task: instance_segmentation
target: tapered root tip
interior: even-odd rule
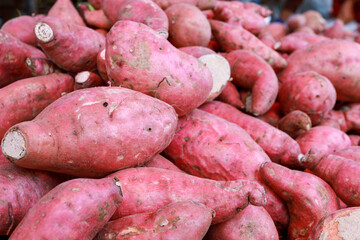
[[[24,157],[26,154],[26,143],[25,138],[22,133],[18,130],[14,130],[8,132],[3,139],[1,144],[1,148],[4,155],[6,157],[11,161],[15,161],[20,159]]]
[[[37,39],[42,42],[46,43],[52,41],[54,37],[54,35],[53,31],[50,26],[45,23],[40,22],[35,25],[34,31]]]
[[[258,206],[262,206],[266,205],[267,201],[266,197],[265,192],[264,190],[256,189],[255,189],[250,192],[249,201],[252,205]]]

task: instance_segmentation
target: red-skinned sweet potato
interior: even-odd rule
[[[250,89],[253,91],[246,100],[245,105],[247,111],[257,116],[267,112],[275,102],[278,92],[278,80],[273,68],[261,58],[251,51],[243,50],[236,50],[224,55],[231,67],[231,76],[234,84],[243,88]]]
[[[311,127],[312,125],[310,117],[305,113],[301,111],[297,110],[294,110],[289,113],[282,118],[280,120],[278,124],[278,128],[289,135],[293,138],[296,138],[301,132],[302,131],[308,131]]]
[[[265,182],[287,203],[290,215],[290,224],[288,230],[288,239],[307,239],[312,229],[321,218],[334,211],[339,209],[336,194],[326,182],[319,178],[311,174],[294,170],[291,170],[275,163],[268,162],[263,164],[260,170],[260,173]]]
[[[263,206],[266,202],[265,193],[263,187],[259,184],[253,181],[244,180],[228,181],[218,181],[200,178],[187,174],[164,169],[147,167],[141,167],[139,168],[131,168],[122,170],[109,175],[109,177],[117,177],[121,183],[124,195],[123,200],[114,215],[113,219],[144,212],[153,212],[162,207],[174,202],[185,201],[193,201],[201,203],[214,210],[216,214],[211,223],[214,224],[227,220],[246,207],[249,203],[254,205]]]
[[[168,18],[169,22],[169,36],[168,40],[177,48],[183,47],[194,46],[201,46],[206,47],[210,41],[211,37],[211,28],[209,22],[200,9],[190,4],[182,3],[178,3],[180,4],[175,4],[166,9],[165,12]]]
[[[239,109],[243,109],[245,106],[242,101],[240,97],[240,93],[238,91],[236,87],[232,82],[228,82],[227,84],[219,96],[218,96],[216,100],[229,104]]]
[[[76,9],[71,1],[72,0],[57,0],[53,6],[52,6],[47,15],[49,17],[54,17],[66,22],[70,24],[73,24],[82,26],[86,26],[86,25]]]
[[[166,9],[171,6],[175,4],[182,3],[186,3],[191,4],[196,6],[200,9],[203,10],[216,8],[215,7],[217,1],[215,0],[155,0],[153,1],[163,9]]]
[[[328,40],[328,38],[323,36],[312,33],[298,32],[294,32],[281,38],[276,44],[275,42],[274,48],[278,51],[290,53],[294,52],[294,51],[305,47],[310,44],[321,41],[326,40]]]
[[[183,172],[182,170],[177,167],[177,166],[167,159],[161,155],[160,154],[156,154],[151,160],[144,164],[144,166],[149,167],[153,167],[165,169],[179,172]]]
[[[306,22],[306,17],[300,14],[293,14],[288,18],[286,22],[287,26],[290,31],[294,31],[299,28],[305,26]]]
[[[358,103],[352,103],[354,104],[349,104],[346,108],[345,106],[344,115],[346,120],[347,130],[353,130],[359,132],[360,132],[360,104]]]
[[[183,47],[178,49],[186,53],[191,55],[196,58],[198,58],[204,55],[211,54],[216,54],[216,52],[209,48],[200,46],[191,46],[187,47]]]
[[[238,213],[232,218],[225,222],[212,226],[209,230],[204,240],[223,240],[225,236],[227,240],[239,240],[239,236],[243,240],[278,240],[279,238],[276,228],[270,216],[263,207],[258,207],[250,205]]]
[[[324,126],[328,126],[336,128],[341,130],[342,131],[347,132],[349,129],[347,125],[345,117],[344,112],[336,110],[331,110],[327,115],[320,123],[319,125]]]
[[[352,239],[356,239],[360,234],[359,228],[355,226],[357,226],[359,222],[360,216],[360,207],[351,207],[353,208],[348,208],[340,210],[335,211],[326,216],[322,218],[312,230],[308,240],[319,240],[317,239],[326,240],[333,240]]]
[[[276,41],[271,34],[267,33],[265,33],[258,36],[258,38],[267,46],[272,49],[274,49],[275,43],[276,45]]]
[[[109,81],[106,70],[105,58],[106,54],[106,50],[105,49],[101,51],[100,51],[97,56],[97,70],[102,79],[105,83],[108,83]]]
[[[112,28],[108,34],[107,38],[106,55],[106,66],[108,76],[113,86],[120,86],[133,89],[140,92],[147,94],[166,102],[174,107],[179,116],[186,114],[200,105],[207,99],[211,90],[213,83],[211,72],[206,66],[197,59],[175,48],[168,41],[146,25],[130,21],[118,21]]]
[[[308,71],[291,75],[284,84],[281,85],[278,98],[281,110],[283,114],[287,114],[295,110],[299,110],[305,112],[311,119],[313,125],[317,125],[333,108],[335,106],[336,98],[336,92],[334,87],[330,81],[327,78],[312,71]]]
[[[259,36],[261,38],[262,35],[266,34],[270,34],[273,38],[274,40],[278,41],[282,38],[285,37],[286,33],[286,28],[284,24],[279,22],[273,22],[269,24],[262,30],[262,31]]]
[[[99,230],[107,223],[118,206],[121,202],[122,198],[121,184],[115,179],[108,178],[98,179],[86,179],[78,178],[63,183],[54,188],[39,200],[28,212],[14,231],[10,237],[11,240],[36,239],[82,239],[90,240],[94,238]]]
[[[360,206],[360,180],[359,176],[360,172],[360,163],[334,154],[329,154],[321,158],[314,158],[311,153],[306,155],[302,158],[300,162],[302,166],[307,168],[319,177],[330,184],[336,193],[338,197],[342,200],[349,206]]]
[[[257,116],[257,118],[277,128],[278,127],[278,123],[282,116],[280,109],[280,104],[277,102],[275,102],[271,108],[270,108],[268,112],[261,116]]]
[[[102,0],[88,0],[88,1],[94,9],[101,9],[101,6]]]
[[[351,141],[353,146],[360,146],[360,137],[359,135],[355,135],[349,134],[351,135],[348,135]]]
[[[350,146],[350,147],[342,149],[342,150],[335,151],[333,154],[339,156],[350,159],[357,162],[360,162],[360,146]]]
[[[127,216],[107,223],[94,240],[126,239],[130,240],[145,239],[161,240],[162,239],[191,240],[198,240],[203,238],[211,224],[213,211],[202,204],[190,201],[183,201],[170,204],[153,213],[146,213]]]
[[[340,19],[336,19],[334,23],[331,27],[325,29],[324,35],[329,38],[334,38],[341,39],[345,37],[345,35],[344,22]]]
[[[212,30],[212,32],[215,38],[219,43],[222,49],[228,52],[235,50],[242,49],[251,51],[258,55],[262,58],[275,69],[279,70],[285,68],[287,64],[285,59],[284,59],[275,51],[268,47],[257,38],[249,32],[242,27],[237,25],[233,25],[223,22],[215,20],[209,20]]]
[[[83,13],[85,21],[87,25],[92,27],[97,28],[108,30],[112,27],[112,25],[109,19],[107,18],[102,9],[90,11],[92,10],[88,9]]]
[[[60,73],[61,71],[52,61],[46,58],[26,58],[25,63],[27,67],[32,73],[33,76],[40,76],[47,75],[53,73]]]
[[[343,101],[360,102],[360,60],[359,56],[360,50],[360,45],[347,40],[327,40],[308,45],[307,47],[295,51],[288,59],[288,65],[279,78],[282,83],[286,82],[289,77],[294,74],[307,71],[314,71],[323,76],[327,77],[334,86],[336,90],[338,100]]]
[[[77,25],[70,24],[56,18],[50,17],[44,17],[41,22],[37,23],[34,30],[40,46],[46,54],[56,65],[65,70],[73,72],[86,71],[92,71],[96,70],[96,61],[97,55],[101,50],[105,48],[105,37],[99,33],[89,28]]]
[[[66,95],[46,108],[32,121],[18,124],[9,129],[2,142],[2,150],[5,156],[16,164],[23,167],[66,173],[77,176],[87,176],[96,177],[103,176],[119,169],[143,164],[156,154],[160,152],[167,147],[173,137],[177,122],[177,116],[173,108],[167,104],[143,94],[125,88],[105,87],[98,87],[78,90]],[[126,119],[137,119],[130,122]]]
[[[304,24],[314,30],[314,32],[319,33],[323,32],[325,29],[326,21],[319,12],[318,12],[314,10],[309,10],[301,14],[305,17],[306,21],[306,24]]]
[[[41,171],[30,170],[18,167],[7,160],[0,151],[0,193],[0,235],[9,235],[19,223],[31,207],[44,195],[58,184],[66,180],[66,177],[52,173]]]
[[[74,90],[77,90],[87,88],[100,86],[104,86],[104,83],[102,79],[96,73],[88,71],[82,71],[84,72],[79,72],[75,77],[75,83]]]
[[[64,74],[52,74],[50,75],[30,78],[17,81],[7,86],[0,89],[0,139],[2,139],[6,131],[12,126],[18,123],[31,120],[37,116],[43,109],[51,103],[65,94],[74,90],[74,80],[70,75]]]
[[[0,30],[0,77],[1,75],[0,84],[0,88],[5,86],[17,80],[34,76],[33,75],[33,72],[27,67],[26,62],[26,58],[40,58],[47,59],[44,53],[36,48],[30,45],[24,43],[4,31]]]
[[[271,15],[272,13],[272,11],[266,7],[263,6],[259,4],[252,2],[244,2],[244,7],[245,9],[253,11],[253,12],[258,14],[263,17],[267,17]]]

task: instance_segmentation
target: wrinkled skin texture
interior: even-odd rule
[[[360,45],[349,41],[341,40],[327,40],[308,45],[307,47],[300,49],[291,54],[287,61],[288,61],[288,65],[282,73],[279,80],[284,83],[294,74],[307,71],[314,71],[323,76],[327,77],[334,86],[337,94],[337,100],[343,101],[358,102],[360,101]]]
[[[321,178],[332,186],[338,197],[346,204],[351,207],[354,206],[360,206],[360,180],[359,176],[360,172],[360,163],[343,157],[331,154],[325,156],[319,160],[315,158],[310,154],[301,159],[301,165],[309,169],[316,175]]]
[[[325,77],[320,75],[312,71],[299,73],[290,76],[285,83],[281,85],[278,98],[281,110],[283,114],[287,114],[295,110],[299,110],[305,112],[311,119],[312,125],[316,125],[332,110],[335,105],[336,99],[336,92],[334,87],[330,81]]]
[[[223,240],[226,235],[226,240],[240,240],[238,239],[247,240],[278,240],[279,238],[276,228],[270,216],[263,207],[258,207],[250,205],[242,211],[237,214],[232,218],[225,222],[212,226],[209,230],[204,240]]]
[[[285,59],[281,57],[278,53],[267,46],[251,33],[247,31],[242,27],[238,25],[233,25],[223,22],[215,20],[209,20],[212,29],[212,33],[224,51],[229,52],[235,50],[242,49],[251,51],[258,55],[262,58],[275,69],[279,70],[285,68],[287,64]]]
[[[210,226],[213,212],[210,208],[198,203],[190,201],[183,201],[170,204],[160,209],[154,213],[146,213],[127,216],[107,223],[94,240],[117,240],[124,239],[128,240],[147,239],[159,240],[163,239],[184,240],[197,240],[202,239]]]
[[[52,75],[42,76],[25,79],[20,80],[0,89],[0,139],[2,139],[6,131],[12,126],[18,123],[31,120],[37,116],[43,109],[66,93],[72,92],[74,88],[74,80],[70,75],[64,74],[50,74]]]
[[[82,26],[86,26],[86,25],[76,9],[71,0],[57,0],[48,13],[47,16],[57,18],[70,24],[73,24]]]
[[[0,88],[5,86],[17,80],[34,76],[33,75],[32,72],[27,66],[25,62],[27,58],[41,58],[45,59],[47,58],[43,52],[32,46],[26,44],[17,39],[4,31],[0,30],[0,77],[1,75],[0,84]]]
[[[194,5],[200,9],[202,10],[211,9],[215,8],[216,4],[217,1],[215,0],[156,0],[152,1],[154,2],[158,5],[163,9],[166,9],[171,6],[175,4],[181,3],[185,3],[189,4]]]
[[[149,167],[153,167],[165,169],[179,172],[183,172],[182,170],[177,167],[177,166],[167,159],[159,154],[156,154],[151,160],[144,164],[144,166]]]
[[[210,71],[205,65],[195,58],[175,48],[167,40],[145,25],[129,21],[118,21],[112,28],[108,34],[107,38],[106,55],[106,65],[108,76],[113,86],[120,86],[141,92],[159,99],[173,106],[180,117],[184,115],[202,104],[208,97],[212,87],[213,79]]]
[[[0,153],[0,221],[0,235],[9,235],[15,228],[31,207],[44,195],[58,184],[59,184],[66,179],[65,177],[52,173],[42,171],[30,170],[18,167],[10,162]]]
[[[243,109],[245,107],[243,103],[240,98],[240,94],[237,89],[235,85],[231,82],[228,82],[223,90],[216,100],[229,104],[239,109]]]
[[[192,57],[198,58],[204,55],[211,54],[216,54],[216,52],[209,48],[200,46],[191,46],[187,47],[183,47],[178,49],[188,54],[194,56]]]
[[[289,34],[280,39],[278,43],[276,43],[275,48],[278,51],[291,53],[295,51],[296,50],[303,48],[313,43],[325,40],[328,40],[328,38],[314,33],[296,32]]]
[[[321,179],[309,173],[293,170],[274,163],[264,163],[260,169],[260,173],[265,182],[287,203],[290,215],[290,222],[288,230],[288,240],[299,239],[306,240],[312,229],[319,220],[323,217],[334,211],[339,209],[336,195],[329,185]]]
[[[195,110],[187,115],[180,118],[175,135],[171,143],[164,151],[165,155],[181,169],[195,176],[225,181],[241,179],[253,180],[261,183],[261,179],[258,174],[258,170],[261,164],[270,160],[258,144],[249,136],[247,132],[237,125],[201,110]],[[279,225],[286,226],[288,218],[285,206],[278,198],[278,197],[266,188],[268,202],[265,207],[270,213],[274,217],[274,221]]]
[[[293,138],[295,138],[300,134],[302,130],[306,131],[310,129],[312,125],[310,117],[305,113],[301,111],[297,110],[294,110],[289,113],[279,120],[278,128],[282,131],[286,133]]]
[[[243,50],[234,50],[224,56],[228,61],[231,67],[231,75],[234,84],[243,88],[252,90],[251,99],[246,100],[251,102],[250,105],[245,102],[246,110],[257,116],[267,112],[275,102],[279,89],[277,76],[268,63],[251,51]]]
[[[211,28],[209,23],[205,15],[201,11],[201,10],[194,6],[189,4],[182,3],[173,5],[171,7],[167,8],[165,12],[168,18],[169,22],[169,36],[168,40],[177,48],[183,47],[194,46],[201,46],[205,47],[209,44],[211,37]]]
[[[67,239],[77,239],[92,240],[100,229],[106,224],[122,200],[122,194],[121,189],[115,183],[114,179],[109,178],[97,179],[86,179],[78,178],[63,183],[54,188],[39,200],[24,217],[9,239],[13,240],[34,239],[54,240]]]
[[[350,159],[356,162],[359,162],[360,164],[360,146],[350,146],[350,147],[340,150],[337,151],[332,154],[339,156],[349,159]]]
[[[123,168],[141,165],[168,146],[174,135],[177,122],[177,116],[173,108],[165,103],[140,93],[124,88],[98,87],[78,90],[64,96],[47,107],[32,122],[23,122],[14,126],[8,132],[17,131],[25,138],[26,146],[26,154],[19,159],[8,157],[18,165],[24,167],[65,173],[78,176],[100,177]],[[4,145],[6,140],[2,140],[2,148],[5,156]]]
[[[39,45],[46,54],[56,65],[65,70],[70,72],[91,71],[96,70],[96,61],[97,55],[101,50],[105,48],[105,37],[101,34],[87,27],[83,27],[78,25],[69,24],[56,18],[50,17],[44,17],[41,22],[50,26],[53,31],[54,37],[48,42],[38,41]],[[64,54],[65,51],[68,54]]]
[[[124,195],[123,201],[119,206],[112,219],[116,219],[122,217],[139,213],[154,212],[158,209],[174,202],[185,201],[191,200],[203,204],[211,209],[215,210],[216,214],[211,223],[214,224],[227,220],[243,209],[249,204],[263,206],[266,202],[265,193],[263,187],[259,184],[253,181],[244,180],[228,181],[218,181],[200,178],[184,173],[164,169],[148,167],[141,167],[139,168],[132,168],[119,171],[108,176],[111,177],[117,177],[121,183]]]

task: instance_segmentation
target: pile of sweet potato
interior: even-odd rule
[[[266,23],[264,19],[272,14],[270,10],[257,4],[237,1],[203,0],[94,0],[74,6],[70,0],[57,0],[47,15],[21,16],[5,22],[0,31],[0,135],[1,143],[0,164],[0,234],[12,240],[35,239],[98,239],[161,239],[224,240],[247,239],[252,240],[285,239],[358,239],[360,232],[356,226],[360,221],[360,45],[356,42],[360,37],[360,33],[347,31],[340,20],[328,28],[321,15],[313,11],[292,16],[286,23]]]

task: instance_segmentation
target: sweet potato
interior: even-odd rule
[[[122,217],[139,213],[154,212],[160,208],[174,202],[185,201],[194,201],[203,204],[212,209],[215,210],[216,214],[211,223],[214,224],[227,220],[246,207],[249,203],[255,205],[261,206],[266,204],[265,192],[261,185],[253,181],[244,180],[228,181],[218,181],[200,178],[187,174],[164,169],[147,167],[141,167],[139,168],[131,168],[122,170],[109,175],[109,177],[117,177],[121,183],[124,195],[123,200],[117,209],[113,217],[115,219]]]
[[[101,29],[95,29],[95,31],[99,33],[105,37],[106,37],[106,36],[108,32],[107,30]]]
[[[354,103],[346,106],[345,110],[343,111],[346,120],[347,130],[353,130],[359,132],[360,132],[360,104],[358,103]]]
[[[294,166],[298,165],[298,158],[301,153],[299,146],[296,141],[285,133],[258,119],[243,113],[231,106],[227,104],[215,101],[202,105],[200,108],[202,110],[218,116],[238,125],[246,131],[260,146],[271,159],[273,161],[288,166]]]
[[[320,123],[319,125],[324,126],[328,126],[336,128],[341,130],[342,131],[346,132],[350,129],[349,128],[346,121],[345,116],[343,111],[333,110],[331,110],[327,115]]]
[[[295,31],[297,29],[306,25],[306,19],[304,15],[298,14],[293,14],[288,18],[286,22],[287,26],[290,31]]]
[[[144,164],[144,166],[149,167],[153,167],[165,169],[180,172],[184,172],[180,169],[170,161],[164,157],[159,154],[156,154],[151,160]]]
[[[323,76],[327,77],[334,86],[336,90],[338,100],[343,101],[360,102],[360,60],[359,56],[360,50],[360,45],[346,40],[328,40],[311,44],[304,48],[295,51],[288,59],[288,65],[281,75],[280,80],[282,83],[286,82],[289,77],[294,74],[307,71],[314,71]]]
[[[230,64],[231,68],[231,75],[234,84],[243,88],[249,89],[253,90],[250,96],[246,99],[245,104],[246,110],[256,116],[261,115],[267,112],[275,102],[278,92],[278,80],[274,71],[268,63],[267,63],[253,52],[246,50],[234,50],[224,56]]]
[[[258,174],[258,170],[261,164],[270,160],[269,158],[261,148],[242,128],[234,124],[212,114],[196,109],[187,115],[180,118],[175,135],[171,143],[164,151],[165,155],[181,169],[195,176],[219,180],[231,180],[244,179],[257,181],[261,180]],[[286,225],[287,217],[286,209],[282,202],[272,193],[267,191],[267,195],[268,203],[265,207],[273,217],[276,215],[275,221],[282,225]]]
[[[351,141],[353,146],[360,146],[360,136],[358,135],[348,135]]]
[[[140,92],[150,95],[172,105],[180,116],[184,115],[202,104],[207,98],[212,88],[213,82],[210,70],[197,59],[175,48],[168,41],[146,25],[130,21],[118,21],[112,28],[108,34],[107,38],[106,55],[106,66],[108,76],[113,86],[120,86],[133,89]]]
[[[100,9],[101,7],[102,0],[88,0],[88,1],[94,9]]]
[[[170,204],[153,213],[146,213],[133,215],[121,218],[107,223],[94,240],[127,239],[127,240],[148,239],[158,240],[165,239],[188,240],[199,240],[203,238],[211,224],[213,211],[202,204],[190,201],[183,201]]]
[[[276,43],[275,42],[274,48],[278,51],[291,53],[295,51],[296,50],[303,48],[310,44],[321,41],[328,40],[328,38],[323,36],[312,33],[298,32],[294,32],[282,38]]]
[[[290,215],[290,222],[288,230],[288,239],[307,239],[312,229],[321,218],[334,211],[339,209],[336,194],[326,182],[312,174],[294,170],[291,170],[275,163],[265,162],[260,169],[260,173],[265,181],[287,204]]]
[[[191,46],[187,47],[182,47],[178,49],[186,53],[191,55],[196,58],[198,58],[204,55],[211,54],[216,54],[216,52],[209,48],[200,46]]]
[[[299,32],[311,34],[316,34],[310,27],[306,26],[303,26],[298,28],[293,32]]]
[[[266,7],[263,6],[259,4],[252,2],[244,2],[244,7],[245,9],[253,11],[255,13],[256,13],[265,18],[266,17],[270,16],[272,13],[272,11]]]
[[[166,9],[171,6],[175,4],[182,3],[186,3],[194,5],[200,9],[203,10],[216,8],[215,7],[217,1],[215,0],[152,0],[163,9]]]
[[[66,180],[66,177],[52,173],[41,171],[30,170],[18,167],[10,162],[0,153],[0,197],[0,235],[9,235],[19,223],[31,207],[44,195],[58,184]]]
[[[233,83],[229,81],[221,93],[217,98],[216,100],[229,104],[239,109],[243,109],[244,107],[244,105],[241,99],[240,100],[240,95],[236,87]]]
[[[84,72],[79,72],[75,77],[75,83],[74,90],[77,90],[85,88],[95,87],[100,86],[104,86],[104,82],[103,81],[96,73],[88,71],[82,71]]]
[[[60,73],[61,71],[52,61],[46,58],[26,58],[25,63],[27,67],[32,73],[33,76],[40,76],[47,75],[53,73]]]
[[[143,164],[145,162],[168,146],[174,134],[177,121],[177,117],[173,108],[167,104],[143,94],[124,88],[98,87],[78,90],[66,95],[46,108],[32,121],[20,123],[10,128],[2,141],[2,150],[5,156],[16,164],[23,167],[66,173],[77,176],[99,177],[120,169]]]
[[[13,18],[7,21],[2,25],[1,30],[8,33],[18,39],[25,43],[33,46],[36,47],[36,38],[33,30],[36,24],[44,15],[32,16],[27,16],[23,15],[25,16],[21,16],[14,18]]]
[[[344,34],[345,36],[344,22],[340,19],[336,19],[333,25],[325,30],[324,35],[329,38],[334,38],[341,39],[345,37]]]
[[[310,117],[305,113],[301,111],[297,110],[294,110],[289,113],[282,118],[280,120],[278,124],[278,128],[289,135],[293,138],[296,138],[301,132],[302,131],[308,131],[311,127],[312,125]]]
[[[57,0],[53,6],[52,6],[47,15],[49,17],[54,17],[59,19],[67,23],[72,24],[83,26],[87,26],[86,25],[76,9],[71,1],[72,0]]]
[[[359,228],[354,226],[357,226],[359,222],[360,216],[360,207],[354,207],[335,211],[324,217],[318,222],[311,232],[310,236],[309,236],[308,240],[316,240],[320,239],[325,240],[331,240],[352,239],[356,239],[360,234]]]
[[[177,48],[183,47],[194,46],[201,46],[206,47],[210,41],[211,37],[211,28],[209,22],[200,9],[190,4],[182,3],[178,3],[180,4],[175,4],[167,8],[165,12],[168,18],[169,22],[169,36],[168,40]]]
[[[242,211],[238,213],[232,218],[225,222],[212,226],[209,230],[204,240],[223,240],[226,235],[226,240],[238,240],[240,236],[242,240],[278,240],[279,238],[276,228],[271,218],[264,208],[250,205]]]
[[[307,168],[319,177],[330,184],[336,193],[338,197],[342,200],[349,206],[360,206],[360,180],[359,176],[360,172],[360,166],[358,162],[337,155],[331,154],[326,155],[320,159],[314,158],[311,154],[307,154],[302,158],[300,162],[302,166]]]
[[[102,9],[92,11],[89,9],[86,11],[84,11],[84,18],[87,25],[92,27],[97,28],[108,30],[112,27],[112,25],[109,19],[107,18]]]
[[[272,49],[274,49],[275,44],[277,43],[276,41],[271,34],[267,33],[263,33],[265,34],[262,34],[258,36],[259,40],[260,40],[267,46]]]
[[[164,11],[156,4],[150,0],[102,0],[102,8],[105,14],[113,25],[117,20],[127,20],[142,23],[148,26],[161,35],[166,38],[168,38],[168,32],[169,24],[168,19]]]
[[[304,24],[314,30],[314,32],[319,33],[323,32],[325,29],[326,21],[319,12],[312,10],[308,10],[302,14],[305,18],[306,20],[306,24]]]
[[[285,68],[287,64],[285,59],[284,59],[275,51],[268,47],[257,38],[249,32],[242,27],[237,25],[233,25],[223,22],[215,20],[209,20],[212,30],[212,32],[215,38],[219,43],[222,49],[228,52],[235,50],[242,49],[251,51],[258,55],[262,58],[275,69],[281,69]]]
[[[277,102],[275,102],[271,108],[270,108],[268,112],[261,116],[260,116],[255,117],[277,128],[278,127],[278,123],[282,116],[280,109],[280,104]]]
[[[342,150],[335,151],[333,154],[339,156],[350,159],[357,162],[360,162],[360,146],[350,146],[350,147],[342,149]]]
[[[5,86],[17,80],[34,76],[33,75],[33,72],[27,67],[26,62],[26,58],[40,58],[47,59],[44,53],[36,48],[30,45],[25,44],[11,35],[1,30],[0,31],[0,77],[1,75],[0,84],[0,88]]]
[[[284,37],[285,37],[286,33],[286,28],[284,24],[279,22],[273,22],[269,24],[262,30],[262,31],[259,35],[260,39],[262,35],[266,34],[270,34],[273,38],[274,40],[278,41]]]
[[[311,119],[313,125],[320,123],[323,118],[332,110],[335,105],[336,99],[336,90],[330,81],[325,77],[313,71],[304,72],[295,74],[288,77],[287,81],[281,85],[278,98],[281,110],[283,114],[287,114],[295,110],[299,110],[305,112]]]
[[[31,208],[11,235],[10,240],[37,239],[83,239],[89,240],[93,239],[99,230],[107,223],[121,201],[122,197],[121,184],[115,179],[106,178],[100,179],[85,179],[79,178],[64,182],[53,189],[44,196]]]
[[[74,87],[74,80],[70,75],[64,74],[51,74],[51,75],[35,77],[17,81],[7,86],[0,89],[0,139],[2,139],[6,131],[12,126],[18,123],[31,120],[37,116],[44,108],[54,101],[62,96],[66,93],[73,91]]]
[[[349,138],[345,133],[338,129],[326,126],[316,126],[298,136],[296,139],[303,153],[305,154],[311,151],[311,157],[317,160],[328,154],[330,154],[334,152],[351,146],[351,142]]]
[[[109,81],[106,70],[105,58],[106,54],[105,55],[106,50],[105,49],[101,51],[100,51],[97,56],[97,70],[102,79],[105,83],[108,83]]]

